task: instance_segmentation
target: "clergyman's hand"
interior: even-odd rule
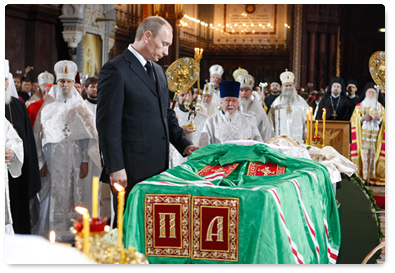
[[[40,170],[40,176],[42,177],[46,177],[47,173],[47,168],[45,163],[42,168]]]
[[[372,120],[372,116],[368,114],[364,114],[366,115],[363,115],[361,119],[364,121],[371,121]]]
[[[82,162],[80,166],[80,173],[79,175],[81,179],[85,178],[87,176],[88,172],[88,162]]]
[[[200,147],[192,145],[190,145],[185,148],[184,153],[188,156],[194,151],[200,148]]]
[[[110,178],[111,186],[113,186],[113,183],[118,183],[124,187],[125,189],[127,186],[127,176],[125,168],[120,170],[112,173],[110,173]]]
[[[5,149],[5,162],[9,162],[13,159],[14,155],[14,151],[12,149],[6,148]]]

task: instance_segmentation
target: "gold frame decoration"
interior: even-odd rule
[[[89,75],[89,77],[98,76],[100,72],[102,65],[102,52],[103,46],[101,38],[99,35],[92,34],[87,32],[84,37],[84,41],[83,66],[83,72]]]
[[[145,221],[145,256],[178,257],[186,258],[190,257],[190,201],[191,197],[190,195],[176,194],[145,194],[145,205],[144,209]],[[161,206],[179,206],[179,213],[177,221],[179,222],[179,226],[174,226],[175,229],[179,228],[178,234],[182,237],[178,239],[181,245],[173,246],[157,246],[156,241],[158,234],[155,233],[156,225],[160,225],[162,220],[158,221],[155,220],[155,208]],[[164,218],[162,222],[166,222]]]
[[[239,207],[239,198],[222,197],[192,196],[192,222],[191,235],[192,239],[191,256],[192,259],[225,261],[238,262],[238,229]],[[223,248],[224,244],[226,245],[226,249],[214,249],[216,248],[207,249],[203,244],[210,240],[207,239],[212,237],[210,235],[216,235],[216,243],[221,244]],[[226,212],[227,210],[226,217],[221,216],[221,221],[217,220],[219,216],[211,217],[221,210]],[[210,220],[207,230],[204,230],[204,220],[207,224]],[[206,216],[203,210],[210,211],[209,215]],[[216,230],[213,230],[213,223],[216,223]]]

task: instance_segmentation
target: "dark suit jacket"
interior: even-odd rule
[[[122,54],[109,61],[102,68],[98,80],[98,92],[96,122],[103,162],[102,181],[109,183],[109,174],[125,168],[128,178],[128,185],[126,192],[128,193],[135,184],[161,172],[168,168],[169,156],[169,140],[181,154],[187,146],[192,144],[179,126],[174,111],[170,109],[167,80],[163,69],[157,64],[153,62],[156,84],[150,80],[144,68],[138,60],[127,48]]]

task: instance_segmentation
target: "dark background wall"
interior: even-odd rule
[[[63,28],[58,18],[61,14],[60,7],[49,5],[7,5],[5,9],[5,58],[10,61],[10,70],[14,73],[17,69],[22,70],[27,66],[33,66],[34,68],[30,76],[36,78],[38,74],[46,70],[52,73],[54,64],[59,60],[66,59],[70,59],[69,51],[66,42],[64,42],[62,35]]]
[[[300,85],[304,87],[310,82],[314,84],[314,89],[324,88],[336,74],[337,69],[338,35],[340,39],[340,76],[346,80],[351,77],[358,79],[360,91],[366,82],[372,81],[368,69],[368,61],[371,54],[379,50],[385,50],[385,33],[379,33],[377,29],[385,27],[385,7],[380,4],[333,5],[327,4],[303,5]],[[53,73],[53,65],[59,60],[72,58],[67,45],[62,36],[63,27],[58,18],[61,14],[61,5],[7,5],[5,9],[5,57],[10,61],[11,71],[29,66],[35,66],[31,76],[36,77],[40,72],[47,70]],[[223,78],[228,80],[233,79],[232,72],[239,67],[245,68],[255,77],[256,85],[261,81],[268,81],[277,76],[287,68],[291,70],[293,62],[292,49],[292,39],[289,38],[287,50],[273,51],[260,51],[248,49],[229,50],[214,48],[206,48],[201,63],[201,79],[208,79],[209,75],[208,69],[213,64],[221,64],[225,71]],[[130,42],[134,41],[135,29],[127,29],[119,28],[116,35],[116,43],[110,54],[110,58],[122,53]],[[166,67],[174,61],[176,57],[193,56],[193,47],[173,42],[173,48],[170,55],[159,63]],[[213,5],[199,5],[198,10],[200,18],[207,21],[213,16]],[[292,23],[294,5],[289,5],[288,13],[289,19]],[[146,11],[153,10],[149,5],[144,5]],[[176,20],[169,20],[175,28]],[[292,29],[290,29],[287,37],[292,37]],[[173,5],[167,5],[170,13]]]

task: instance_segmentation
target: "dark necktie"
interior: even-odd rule
[[[146,71],[150,80],[154,83],[155,83],[154,75],[153,72],[153,68],[150,62],[148,60],[147,63],[145,65]]]

